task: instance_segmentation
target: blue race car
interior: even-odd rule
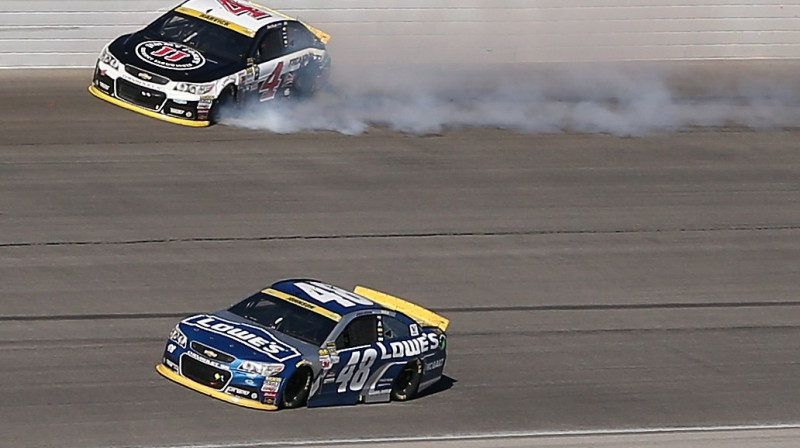
[[[353,292],[314,280],[284,280],[276,283],[225,310],[187,317],[177,324],[170,334],[161,362],[155,369],[164,377],[187,387],[223,401],[255,409],[272,410],[305,406],[310,407],[409,400],[442,378],[446,357],[446,331],[449,320],[417,305],[387,294],[359,286]]]

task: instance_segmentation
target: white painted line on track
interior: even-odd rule
[[[367,445],[389,443],[438,442],[503,439],[596,436],[653,435],[660,434],[728,432],[741,431],[780,430],[800,429],[800,423],[790,423],[788,424],[721,426],[693,427],[676,427],[625,429],[574,430],[570,431],[514,431],[506,432],[472,433],[420,436],[360,438],[316,440],[251,441],[247,442],[213,443],[209,444],[162,445],[150,445],[128,446],[123,448],[249,448],[295,446]]]

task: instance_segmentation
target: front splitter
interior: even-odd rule
[[[169,116],[128,103],[113,97],[101,91],[94,86],[89,86],[89,92],[101,99],[115,105],[141,114],[146,116],[175,124],[191,127],[206,127],[210,125],[211,121],[200,121],[184,119]]]

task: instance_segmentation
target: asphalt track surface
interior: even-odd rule
[[[800,417],[800,130],[760,132],[738,129],[708,129],[635,138],[572,134],[532,135],[488,129],[459,130],[420,138],[377,129],[356,138],[330,133],[279,135],[220,126],[197,130],[162,123],[103,103],[86,93],[90,72],[2,73],[0,124],[0,429],[3,447],[254,446],[257,441],[327,441],[428,436],[579,431],[796,424]],[[231,406],[167,382],[154,372],[168,332],[180,316],[196,311],[219,309],[280,277],[315,277],[347,287],[364,283],[436,309],[452,319],[446,379],[435,392],[408,403],[265,413]],[[658,440],[671,446],[791,446],[799,432],[787,431],[605,436],[587,441],[577,436],[438,442],[440,446],[647,446]]]

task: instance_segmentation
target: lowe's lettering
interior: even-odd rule
[[[399,358],[412,357],[439,348],[439,337],[433,333],[427,333],[411,340],[399,341],[393,341],[388,343],[388,349],[385,343],[377,343],[381,353],[380,360]]]
[[[218,334],[223,335],[242,343],[278,361],[283,361],[299,354],[294,348],[281,343],[273,338],[267,333],[253,327],[227,321],[214,316],[202,315],[186,319],[184,323]]]

